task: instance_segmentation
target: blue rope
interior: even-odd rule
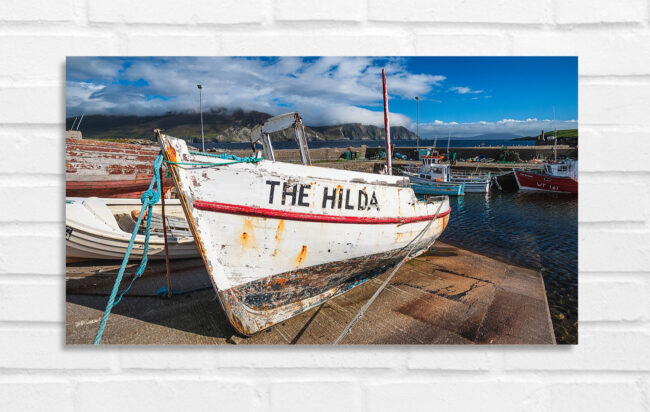
[[[203,156],[212,157],[228,160],[234,160],[238,162],[253,163],[259,162],[264,158],[250,157],[244,157],[246,158],[239,157],[233,154],[224,153],[220,154],[210,153],[195,151],[189,151],[190,154]]]
[[[101,340],[107,321],[113,307],[119,303],[124,295],[129,291],[134,281],[142,275],[148,263],[148,253],[151,221],[153,210],[153,206],[160,200],[161,192],[161,182],[159,172],[163,159],[162,153],[154,160],[154,173],[149,188],[141,195],[142,207],[124,257],[110,296],[99,326],[96,336],[94,340],[94,344],[99,344]],[[122,292],[117,300],[115,300],[122,279],[135,241],[135,239],[143,217],[143,213],[148,207],[144,247],[143,252],[142,259],[137,271],[127,288]],[[156,190],[153,189],[155,184]]]

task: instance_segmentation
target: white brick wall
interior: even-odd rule
[[[296,1],[292,0],[238,1],[5,0],[0,3],[0,137],[4,151],[0,165],[0,185],[3,196],[0,218],[0,409],[15,411],[158,410],[258,410],[532,410],[539,411],[616,410],[637,411],[650,409],[650,114],[650,52],[649,1],[475,0],[460,2],[437,0]],[[64,69],[65,55],[119,55],[123,54],[248,55],[302,54],[379,55],[579,55],[581,176],[580,215],[580,344],[575,347],[299,347],[170,347],[68,347],[64,346],[63,169]]]

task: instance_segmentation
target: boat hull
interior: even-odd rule
[[[262,160],[257,164],[241,163],[213,167],[171,166],[172,174],[191,228],[224,310],[234,328],[242,334],[250,335],[307,310],[379,274],[398,263],[410,251],[412,256],[424,252],[444,230],[450,214],[448,198],[444,197],[427,202],[418,201],[404,178],[329,169]],[[215,161],[206,156],[189,154],[185,142],[160,134],[161,144],[167,160],[190,163]]]
[[[93,140],[67,138],[66,143],[66,197],[128,198],[140,198],[142,192],[148,189],[153,175],[153,163],[160,150],[158,146],[148,146]],[[171,178],[165,178],[163,184],[166,191],[170,189],[172,184]]]
[[[111,216],[105,216],[106,220],[101,219],[101,213],[95,213],[83,205],[84,199],[73,199],[66,202],[66,260],[92,259],[119,260],[124,258],[131,237],[131,233],[121,230],[117,222],[110,222]],[[179,235],[175,229],[169,229],[168,246],[170,259],[195,258],[199,256],[193,237],[189,234]],[[129,213],[135,209],[139,210],[141,205],[139,201],[128,199],[103,200],[110,205],[108,213]],[[151,234],[149,242],[148,259],[164,259],[164,237],[159,234]],[[145,235],[137,234],[130,257],[131,260],[139,260],[143,257]],[[166,205],[166,216],[184,217],[180,204],[177,200],[167,200],[172,204]],[[160,213],[160,203],[154,209],[154,216]],[[94,200],[102,202],[101,199]]]
[[[412,183],[411,186],[416,194],[431,195],[436,195],[459,196],[464,195],[464,184],[443,184],[439,185],[435,183]]]
[[[513,170],[519,190],[526,191],[562,193],[574,194],[578,192],[578,181],[570,177],[555,176],[518,170]]]
[[[464,183],[464,193],[487,193],[490,189],[491,183],[490,179],[454,179],[452,176],[451,182],[459,184]]]

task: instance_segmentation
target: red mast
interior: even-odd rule
[[[386,79],[385,69],[382,69],[383,96],[384,106],[384,116],[385,134],[386,152],[387,174],[392,176],[392,165],[391,160],[392,158],[391,147],[390,130],[388,114],[388,101]]]

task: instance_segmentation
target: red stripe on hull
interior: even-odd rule
[[[520,190],[530,190],[551,192],[560,193],[578,193],[578,181],[568,177],[561,177],[521,171],[516,170],[514,171]]]
[[[243,215],[280,219],[314,222],[338,223],[353,224],[392,224],[411,223],[432,220],[436,215],[431,215],[411,217],[391,217],[381,218],[346,216],[339,216],[285,211],[221,203],[198,200],[194,202],[194,207],[200,210]],[[438,219],[450,214],[451,209],[438,213]]]
[[[66,197],[90,197],[113,198],[140,198],[143,192],[148,189],[151,181],[151,176],[140,179],[106,181],[66,181]],[[164,183],[165,192],[169,191],[173,184],[172,179],[164,179]]]

